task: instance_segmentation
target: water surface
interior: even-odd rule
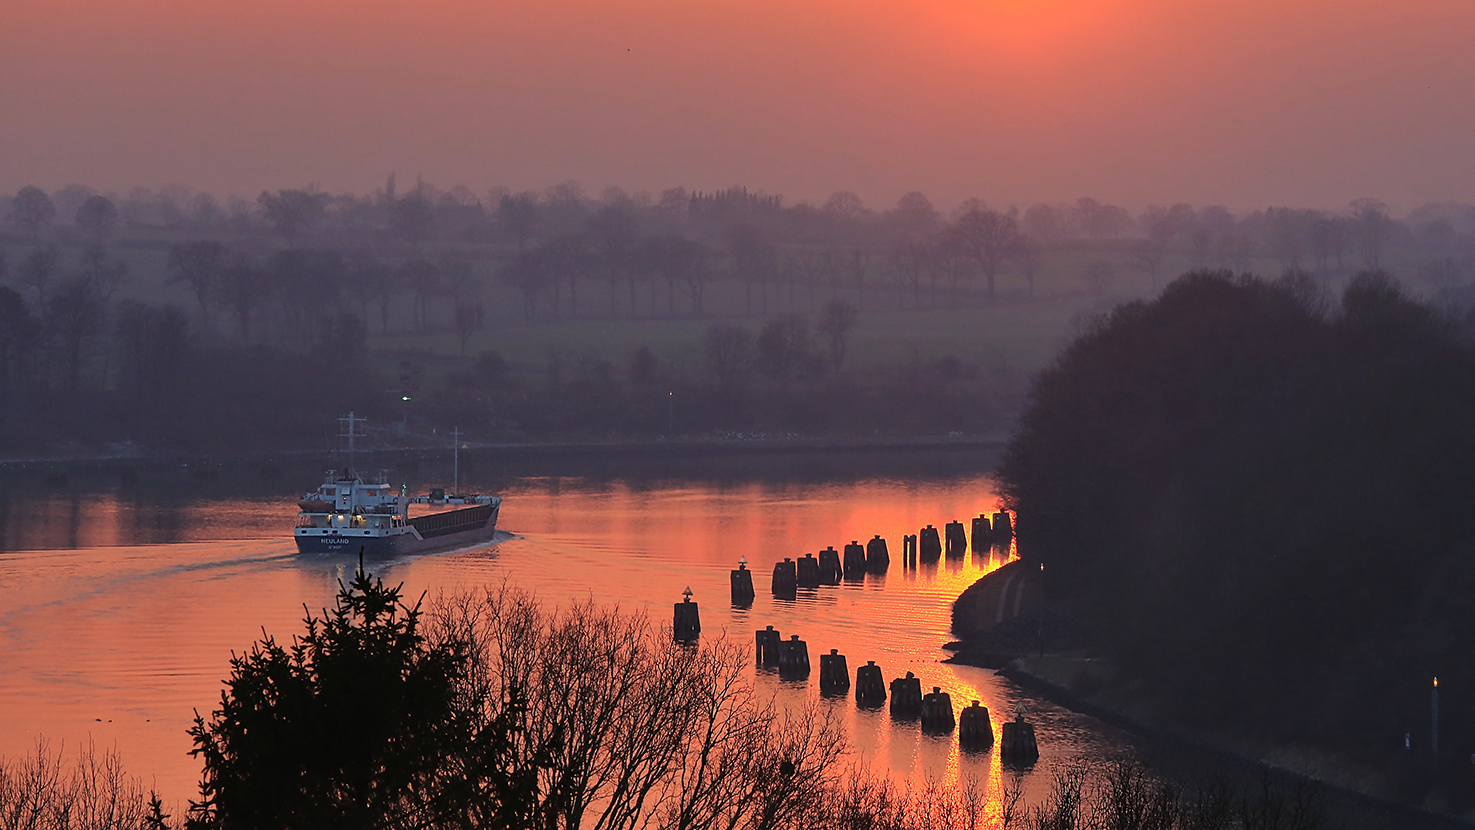
[[[989,670],[942,664],[952,600],[981,575],[1007,561],[1011,550],[995,550],[910,571],[902,566],[901,535],[996,508],[997,495],[980,459],[944,458],[934,452],[911,460],[879,459],[868,476],[865,462],[814,457],[752,464],[711,459],[673,467],[587,470],[513,469],[473,479],[471,489],[497,489],[505,498],[500,526],[507,534],[494,544],[373,564],[388,582],[403,582],[408,593],[468,590],[508,580],[552,604],[589,598],[644,612],[668,625],[672,606],[689,586],[701,608],[705,637],[728,636],[750,645],[754,630],[768,625],[806,639],[815,670],[808,683],[787,683],[754,668],[754,683],[788,704],[818,699],[818,655],[834,648],[847,656],[851,670],[874,659],[889,680],[910,671],[951,694],[956,709],[978,699],[991,710],[995,726],[1024,699],[1039,730],[1043,758],[1024,780],[1033,796],[1047,786],[1052,769],[1075,758],[1124,750],[1125,736],[1091,719],[1035,699]],[[17,757],[41,735],[51,742],[115,744],[129,767],[173,801],[193,794],[199,771],[185,735],[195,713],[217,705],[230,658],[267,632],[285,640],[299,630],[306,611],[326,607],[356,562],[350,555],[299,556],[289,537],[297,496],[318,482],[304,471],[261,481],[240,477],[133,482],[81,481],[67,486],[0,490],[0,628],[0,755]],[[858,755],[876,771],[915,784],[977,778],[996,796],[1005,776],[996,752],[960,753],[955,736],[925,737],[914,723],[894,723],[886,712],[859,711],[849,697],[829,702],[848,724]],[[879,534],[889,542],[893,564],[888,574],[776,601],[767,588],[773,562]],[[728,573],[743,556],[754,570],[758,597],[750,608],[734,608],[729,601]],[[426,469],[411,488],[448,483],[449,470]]]

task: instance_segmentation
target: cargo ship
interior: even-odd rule
[[[364,552],[368,556],[444,550],[492,541],[502,498],[496,496],[448,494],[441,490],[432,490],[428,496],[409,498],[403,485],[396,492],[383,475],[367,480],[350,466],[341,470],[329,470],[319,488],[302,496],[293,535],[300,553]],[[411,517],[408,509],[411,503],[459,507],[440,512]]]

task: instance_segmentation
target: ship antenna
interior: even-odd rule
[[[344,425],[344,431],[340,433],[340,438],[347,437],[348,443],[349,466],[354,467],[355,445],[354,438],[358,435],[362,435],[356,429],[356,423],[366,423],[367,418],[356,418],[353,411],[349,411],[347,417],[339,419],[340,423]]]

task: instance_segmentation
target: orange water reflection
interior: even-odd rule
[[[505,490],[501,526],[514,535],[495,545],[379,563],[374,568],[412,593],[477,587],[507,579],[554,603],[585,597],[647,611],[668,625],[671,605],[689,585],[701,607],[705,638],[725,635],[750,645],[754,630],[769,625],[806,639],[813,660],[833,647],[848,657],[851,670],[873,659],[889,680],[910,671],[951,694],[956,709],[977,698],[992,711],[995,733],[1021,692],[988,670],[942,665],[952,600],[983,573],[1006,562],[1012,551],[992,551],[913,570],[902,568],[901,537],[925,525],[966,519],[997,505],[992,482],[980,476],[932,482],[877,480],[848,483],[640,483],[549,477],[517,480]],[[0,756],[24,753],[39,733],[54,741],[116,743],[130,769],[152,780],[170,800],[192,794],[198,774],[185,733],[195,710],[215,705],[232,651],[243,650],[265,630],[285,639],[298,629],[305,609],[325,606],[354,560],[344,556],[299,557],[288,537],[295,506],[284,498],[241,504],[206,503],[180,508],[185,524],[212,519],[217,534],[246,540],[222,541],[0,553]],[[995,753],[960,754],[955,735],[933,738],[880,712],[864,712],[845,698],[827,702],[849,723],[858,753],[871,767],[906,782],[978,780],[986,785],[993,810],[1004,779]],[[775,600],[767,588],[772,562],[879,534],[888,540],[893,564],[887,575],[801,593],[794,601]],[[139,512],[97,496],[80,524],[89,540],[129,540]],[[1044,764],[1108,741],[1060,713],[1040,723],[1052,744]],[[749,609],[730,606],[727,573],[745,555],[755,573],[758,599]],[[784,683],[755,669],[755,684],[786,703],[819,699],[817,673],[807,684]]]

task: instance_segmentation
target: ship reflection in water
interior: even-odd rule
[[[589,598],[649,612],[656,623],[669,626],[672,606],[689,585],[701,609],[703,639],[726,636],[752,647],[755,630],[770,626],[805,640],[817,668],[801,683],[755,668],[755,685],[788,705],[821,700],[847,722],[860,757],[871,769],[917,785],[977,779],[995,805],[1006,775],[995,750],[961,753],[956,734],[924,735],[915,722],[893,721],[886,710],[858,710],[852,696],[819,697],[818,656],[836,648],[853,670],[875,660],[887,681],[913,671],[926,689],[941,687],[959,710],[976,699],[991,710],[995,733],[1022,699],[1029,703],[1040,734],[1042,760],[1023,779],[1031,798],[1048,789],[1052,769],[1077,757],[1120,751],[1125,738],[1095,721],[1038,701],[988,670],[940,664],[949,635],[951,601],[982,574],[1007,562],[1011,551],[998,548],[908,569],[902,564],[902,536],[996,508],[992,481],[980,475],[931,480],[871,480],[841,483],[638,481],[537,476],[498,482],[505,501],[497,544],[369,562],[388,582],[404,582],[408,593],[468,590],[509,581],[553,604]],[[305,607],[324,608],[357,560],[354,554],[299,555],[290,533],[298,507],[290,496],[219,499],[145,497],[123,493],[24,495],[10,491],[0,503],[0,585],[0,756],[21,756],[43,734],[50,742],[116,744],[128,767],[173,800],[193,795],[200,767],[186,755],[192,713],[217,705],[232,651],[241,652],[266,630],[282,641],[300,629]],[[892,563],[887,573],[796,592],[794,600],[775,599],[768,586],[774,562],[877,536],[888,540]],[[742,556],[753,570],[757,597],[749,608],[730,604],[729,572]]]

